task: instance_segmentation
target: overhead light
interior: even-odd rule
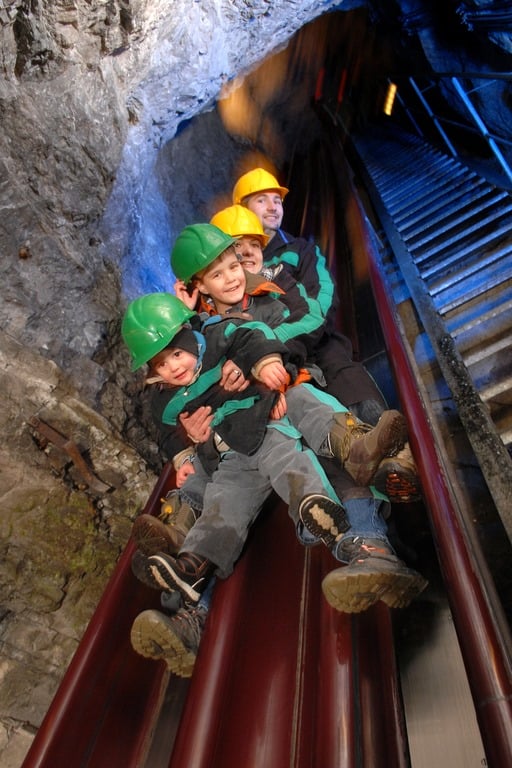
[[[389,82],[388,88],[384,104],[383,110],[385,114],[389,116],[392,114],[393,106],[397,89],[396,83]]]

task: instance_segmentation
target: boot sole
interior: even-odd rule
[[[166,525],[159,520],[147,515],[143,515],[135,520],[132,530],[132,536],[138,547],[145,555],[150,556],[162,552],[173,555],[178,553],[183,543],[185,536],[179,533],[170,526]]]
[[[132,626],[130,636],[133,649],[142,656],[156,660],[163,660],[172,673],[185,678],[191,677],[196,658],[196,653],[185,646],[183,642],[167,622],[166,618],[155,611],[148,610],[137,616]]]
[[[307,530],[314,536],[319,539],[330,549],[335,543],[345,532],[349,530],[350,526],[342,506],[338,515],[334,515],[322,508],[320,503],[308,504],[307,496],[305,502],[301,502],[298,513],[301,521]]]
[[[149,565],[147,558],[142,552],[136,551],[132,557],[131,568],[133,574],[135,578],[146,586],[152,589],[161,590],[161,585],[154,577]]]
[[[406,608],[428,585],[428,581],[411,569],[409,575],[400,577],[402,579],[401,584],[398,580],[393,584],[391,589],[382,595],[381,600],[390,608]]]
[[[379,491],[387,495],[391,503],[410,503],[422,500],[422,494],[418,476],[413,472],[406,469],[392,459],[387,459],[382,462],[370,483]]]
[[[195,589],[195,585],[187,582],[180,577],[166,560],[158,555],[154,555],[150,557],[149,568],[155,580],[164,591],[171,592],[177,589],[188,603],[197,603],[200,597],[201,593]]]
[[[348,613],[356,613],[366,610],[380,600],[391,608],[405,608],[426,587],[428,582],[419,574],[411,569],[406,568],[399,571],[365,570],[351,570],[346,566],[335,570],[326,575],[322,583],[322,589],[327,602],[338,611]]]

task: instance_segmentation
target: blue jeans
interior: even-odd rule
[[[387,512],[388,502],[374,498],[356,498],[344,500],[343,504],[351,527],[332,548],[332,553],[335,558],[343,563],[348,561],[347,555],[343,551],[343,543],[351,540],[357,537],[367,539],[380,540],[391,549],[387,536],[387,525],[383,515]]]

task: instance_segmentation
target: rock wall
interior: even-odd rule
[[[161,462],[155,443],[140,422],[139,378],[130,374],[127,355],[119,339],[119,319],[128,294],[138,292],[148,284],[130,263],[135,249],[167,251],[174,224],[159,191],[159,184],[169,185],[168,172],[155,170],[159,153],[187,120],[210,109],[222,86],[286,43],[298,28],[336,3],[332,2],[277,0],[194,2],[187,0],[131,0],[86,1],[0,0],[0,249],[3,271],[0,293],[0,381],[4,395],[0,408],[1,499],[0,534],[0,652],[2,671],[0,691],[0,762],[7,768],[19,766],[103,590],[112,569],[129,536],[132,521],[146,500]],[[29,424],[34,417],[56,429],[73,444],[108,491],[100,494],[90,487],[69,454]],[[181,182],[174,188],[181,196],[180,227],[195,209],[184,201],[188,186]],[[184,131],[181,143],[195,146]],[[151,221],[143,214],[148,205]]]
[[[240,2],[191,3],[186,0],[172,2],[44,2],[7,3],[1,17],[2,77],[0,81],[1,122],[0,153],[2,219],[0,223],[0,247],[6,258],[9,282],[0,316],[3,328],[23,342],[42,348],[56,363],[68,366],[76,355],[91,355],[100,341],[119,294],[118,266],[131,242],[139,236],[143,204],[158,152],[175,134],[180,123],[211,107],[222,86],[284,43],[303,24],[335,3],[301,2]],[[102,243],[98,228],[109,199],[108,243]]]

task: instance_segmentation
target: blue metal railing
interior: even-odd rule
[[[505,154],[507,146],[512,148],[512,138],[492,134],[470,95],[501,81],[512,81],[512,73],[502,73],[433,73],[425,78],[409,76],[406,82],[414,94],[421,108],[420,112],[423,118],[426,116],[438,135],[443,145],[454,158],[460,155],[457,149],[457,140],[451,135],[450,127],[470,133],[484,141],[497,163],[504,178],[504,186],[512,187],[512,167]],[[411,99],[406,98],[407,89],[398,89],[397,100],[415,130],[421,137],[425,138],[421,125],[422,120]],[[457,120],[442,114],[436,105],[442,84],[457,97],[458,105],[452,104],[452,108],[459,106]],[[480,85],[469,88],[462,85],[461,74],[465,80],[480,81]],[[446,95],[442,98],[446,103]],[[465,114],[468,121],[463,120]],[[429,92],[434,95],[429,98]]]

